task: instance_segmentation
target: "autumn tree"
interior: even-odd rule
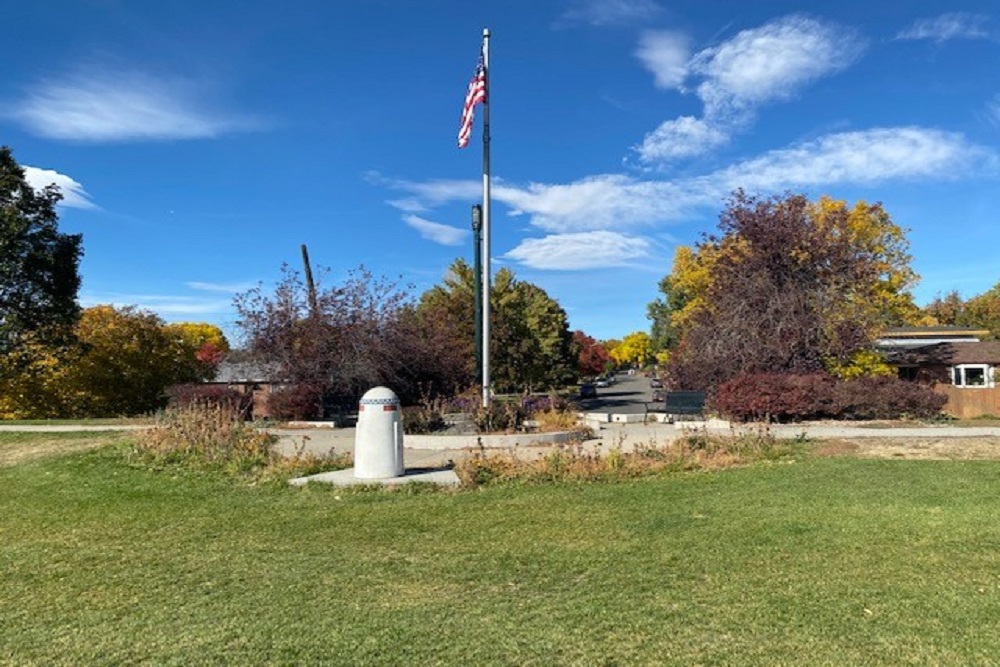
[[[762,199],[737,191],[720,218],[719,235],[706,237],[694,249],[685,252],[671,277],[671,286],[685,290],[685,303],[672,318],[680,331],[680,342],[669,366],[674,382],[690,389],[715,385],[739,373],[802,373],[849,368],[855,356],[868,348],[883,327],[913,322],[919,314],[909,290],[917,278],[910,268],[905,235],[879,204],[858,203],[853,206],[825,197],[813,203],[800,194]]]
[[[965,302],[956,290],[943,295],[938,294],[923,310],[926,324],[930,326],[959,326],[965,324],[967,318],[966,314],[967,308]]]
[[[217,326],[209,323],[191,322],[180,322],[166,325],[166,331],[178,344],[179,358],[175,361],[179,368],[179,374],[198,380],[207,380],[214,376],[216,369],[226,353],[230,351],[230,345],[223,331]]]
[[[966,311],[960,324],[982,327],[990,331],[989,339],[994,340],[1000,339],[1000,281],[995,286],[983,293],[969,299],[966,303]]]
[[[355,401],[372,386],[383,385],[391,387],[405,399],[414,397],[422,355],[414,353],[423,343],[401,324],[413,298],[408,288],[383,277],[377,278],[362,266],[352,270],[341,284],[325,285],[330,272],[322,268],[317,274],[315,298],[313,302],[301,275],[286,265],[282,269],[282,278],[271,293],[259,286],[235,297],[235,306],[239,316],[237,323],[245,338],[247,354],[253,359],[278,366],[282,378],[301,385],[318,387],[328,401],[345,404]]]
[[[572,343],[577,361],[577,370],[581,376],[595,376],[604,373],[611,362],[611,358],[603,344],[580,330],[572,332]]]
[[[67,365],[65,385],[74,393],[68,404],[74,416],[103,417],[143,414],[163,406],[166,401],[166,391],[169,386],[196,380],[190,366],[177,363],[185,354],[184,346],[158,316],[151,312],[131,306],[117,308],[110,305],[99,305],[84,310],[75,331],[81,350]]]
[[[649,363],[653,353],[652,340],[647,332],[637,331],[625,336],[610,352],[612,360],[619,365],[633,365],[641,367]]]
[[[80,316],[77,295],[80,283],[78,268],[82,252],[80,235],[63,234],[58,231],[58,216],[55,208],[62,196],[54,185],[37,192],[28,184],[22,168],[14,159],[9,148],[3,146],[0,150],[0,354],[9,354],[27,332],[34,332],[32,344],[38,343],[38,335],[63,337]]]
[[[0,358],[0,414],[6,418],[94,417],[125,416],[149,413],[164,405],[168,388],[172,385],[197,381],[203,376],[194,364],[193,351],[182,343],[171,329],[155,314],[132,307],[116,308],[108,304],[84,309],[70,336],[57,343],[45,335],[25,334],[20,345],[11,353]]]

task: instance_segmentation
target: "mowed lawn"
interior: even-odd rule
[[[814,457],[716,472],[687,473],[619,483],[507,486],[460,492],[350,492],[324,487],[250,486],[212,475],[150,470],[128,465],[114,447],[23,459],[0,469],[0,664],[15,665],[154,664],[617,665],[986,665],[1000,662],[1000,462],[886,461]]]

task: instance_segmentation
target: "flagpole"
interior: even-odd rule
[[[490,142],[490,104],[491,92],[489,83],[490,77],[489,66],[489,45],[490,33],[488,28],[483,29],[483,61],[485,73],[485,83],[486,95],[483,104],[483,233],[482,256],[483,277],[482,304],[482,399],[484,408],[489,408],[492,396],[490,370],[490,301],[491,285],[490,250],[491,233],[490,228],[491,213]]]

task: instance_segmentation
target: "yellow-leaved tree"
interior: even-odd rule
[[[708,236],[692,248],[677,248],[672,273],[660,284],[665,296],[658,301],[659,331],[673,330],[675,351],[669,363],[680,384],[693,388],[713,385],[740,373],[829,371],[845,377],[885,373],[886,365],[868,353],[875,337],[887,326],[917,323],[920,314],[909,291],[918,278],[911,268],[905,231],[893,221],[880,204],[848,203],[825,196],[814,202],[799,194],[760,199],[737,190],[721,216],[718,236]]]
[[[652,342],[648,333],[641,331],[636,331],[625,336],[618,345],[614,346],[609,352],[612,359],[617,365],[635,365],[641,367],[648,363],[652,354]]]

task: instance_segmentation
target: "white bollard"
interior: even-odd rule
[[[401,416],[400,401],[393,391],[385,387],[375,387],[366,392],[359,402],[359,413],[356,431],[354,462],[354,477],[360,479],[383,479],[403,476],[405,472],[404,463],[403,430]]]

